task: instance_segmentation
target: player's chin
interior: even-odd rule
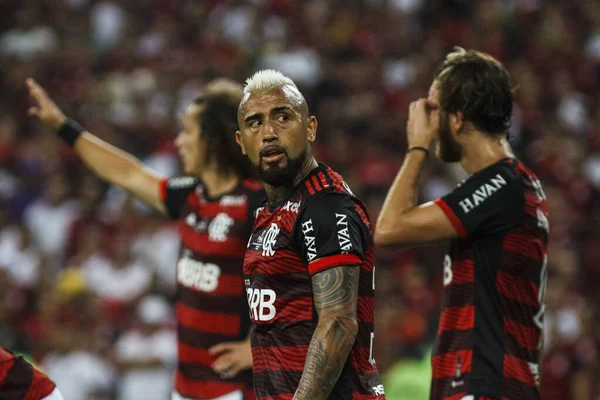
[[[187,162],[184,162],[183,165],[183,173],[186,175],[196,175],[200,173],[200,168],[192,163]]]

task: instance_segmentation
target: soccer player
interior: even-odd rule
[[[9,400],[64,400],[56,385],[48,377],[26,361],[23,357],[14,355],[13,353],[0,347],[0,399]]]
[[[178,219],[182,246],[177,268],[177,290],[176,309],[178,325],[178,366],[175,377],[173,399],[203,399],[238,400],[251,395],[251,353],[248,335],[250,323],[244,289],[242,267],[245,246],[252,228],[254,210],[266,195],[259,181],[250,179],[253,175],[252,167],[241,153],[234,139],[237,126],[237,109],[242,96],[242,86],[229,80],[218,80],[208,84],[204,92],[190,104],[182,118],[182,129],[175,140],[186,176],[165,178],[146,168],[132,156],[99,139],[66,117],[40,86],[30,79],[26,84],[39,106],[30,108],[29,114],[38,117],[45,126],[53,130],[72,147],[82,159],[97,175],[111,183],[122,187],[172,219]]]
[[[258,71],[247,81],[238,114],[239,127],[237,141],[256,169],[265,185],[268,198],[258,210],[244,261],[244,275],[253,327],[251,335],[255,392],[259,399],[384,399],[384,390],[373,357],[374,291],[374,252],[371,227],[365,206],[355,197],[339,175],[326,165],[317,163],[311,152],[311,143],[316,139],[317,119],[309,114],[306,101],[292,80],[273,70]]]
[[[427,99],[421,99],[411,103],[407,127],[408,149],[404,162],[386,198],[375,228],[375,243],[382,246],[404,248],[451,238],[449,252],[444,261],[444,298],[433,358],[431,399],[497,399],[526,400],[539,399],[539,369],[547,269],[547,246],[548,228],[546,199],[538,178],[514,156],[506,137],[511,119],[513,99],[509,72],[500,63],[485,53],[458,49],[448,55],[437,71]],[[417,197],[419,178],[430,148],[435,143],[437,156],[446,162],[458,162],[469,175],[455,190],[438,200],[417,206]]]

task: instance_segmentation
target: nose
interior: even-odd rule
[[[175,138],[174,143],[177,148],[180,148],[181,146],[182,135],[180,131]]]
[[[273,126],[270,122],[265,122],[263,126],[263,142],[272,142],[277,140],[278,136]]]

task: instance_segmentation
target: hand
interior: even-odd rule
[[[440,121],[441,117],[439,104],[430,100],[422,98],[410,104],[409,111],[409,116],[407,124],[407,135],[408,147],[416,146],[420,146],[428,149],[434,141],[438,138],[440,126]]]
[[[26,83],[30,95],[34,98],[38,106],[29,108],[28,115],[37,117],[46,128],[56,131],[64,124],[67,118],[61,110],[47,94],[46,91],[31,78],[27,78]]]
[[[215,345],[208,350],[211,355],[220,354],[219,358],[212,364],[212,369],[224,379],[228,379],[237,375],[242,370],[252,368],[252,355],[250,341],[249,339],[239,342],[226,342]]]

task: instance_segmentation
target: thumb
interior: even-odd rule
[[[209,354],[213,355],[223,353],[223,352],[231,350],[234,344],[229,342],[223,342],[225,343],[220,343],[216,345],[215,345],[208,349]]]

